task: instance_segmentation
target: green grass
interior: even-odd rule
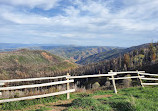
[[[134,88],[120,89],[118,95],[112,93],[114,92],[110,91],[97,91],[92,94],[89,95],[89,97],[82,98],[78,98],[73,101],[71,105],[71,107],[67,108],[66,111],[89,111],[93,110],[98,111],[157,111],[158,109],[158,97],[157,99],[158,93],[158,87],[147,87],[143,89],[138,87],[136,88]],[[105,95],[108,94],[113,94],[113,96],[112,97],[96,99],[93,99],[92,96],[97,95]]]
[[[44,111],[51,110],[51,108],[46,107],[42,107],[39,109],[34,110],[37,111]]]
[[[71,99],[74,99],[67,109],[64,110],[67,111],[111,111],[158,111],[158,87],[147,87],[143,88],[139,87],[137,87],[133,88],[119,89],[117,95],[112,92],[114,91],[108,91],[102,90],[94,91],[94,92],[89,94],[85,93],[71,93]],[[25,107],[32,106],[38,104],[44,104],[54,102],[60,100],[66,100],[66,95],[60,95],[62,96],[55,97],[51,97],[39,99],[24,101],[7,103],[3,104],[2,107],[3,110],[23,109]],[[96,99],[92,97],[97,95],[113,95],[110,97],[104,97],[100,98]],[[33,111],[42,111],[45,109],[40,108]],[[50,107],[52,108],[52,106],[46,105],[44,106],[48,107],[44,110]]]
[[[66,99],[66,95],[59,95],[61,96],[56,96],[44,98],[36,99],[32,100],[28,100],[13,102],[5,103],[1,105],[1,109],[4,110],[19,110],[25,108],[29,106],[31,106],[39,104],[44,104],[52,102],[55,102],[59,100],[65,100]]]
[[[109,105],[104,105],[99,101],[95,99],[87,97],[85,98],[80,98],[76,99],[73,101],[72,102],[71,107],[65,110],[66,111],[82,110],[89,111],[93,110],[96,111],[104,111],[110,108]]]

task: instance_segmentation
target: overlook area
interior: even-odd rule
[[[158,0],[0,0],[0,111],[158,111],[158,101],[157,97],[158,93]]]

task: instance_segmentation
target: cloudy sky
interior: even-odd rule
[[[62,44],[85,45],[90,45],[97,46],[95,45],[104,46],[120,46],[125,47],[137,45],[154,41],[158,41],[158,0],[0,0],[0,43],[23,43],[56,44]]]

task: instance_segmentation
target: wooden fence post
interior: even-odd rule
[[[101,74],[100,71],[100,69],[98,73]],[[101,79],[101,77],[98,78]]]
[[[6,84],[4,83],[0,83],[0,87],[1,87]],[[2,96],[2,92],[0,92],[0,98]]]
[[[112,75],[112,81],[114,89],[115,94],[117,94],[116,83],[115,85],[114,75]],[[111,74],[110,72],[111,75],[113,71],[111,70],[110,70]]]
[[[144,88],[144,85],[141,83],[143,83],[138,70],[136,70],[140,81],[142,87]]]
[[[67,99],[70,99],[70,93],[68,91],[67,95]],[[68,82],[67,84],[67,90],[71,89],[70,88],[70,86]],[[70,76],[68,72],[67,75],[68,76]],[[69,80],[69,78],[66,79]]]

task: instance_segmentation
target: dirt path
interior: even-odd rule
[[[111,97],[114,95],[96,95],[92,97],[95,99],[104,98]]]
[[[49,107],[53,109],[50,111],[61,111],[65,109],[70,106],[70,105],[73,100],[74,99],[69,99],[71,100],[60,100],[56,102],[47,104],[45,104]]]
[[[60,100],[56,102],[48,103],[44,104],[40,104],[28,107],[21,110],[14,110],[17,111],[30,111],[40,109],[42,107],[50,108],[52,109],[47,111],[61,111],[65,109],[70,106],[70,103],[74,100],[72,99],[69,100]]]

